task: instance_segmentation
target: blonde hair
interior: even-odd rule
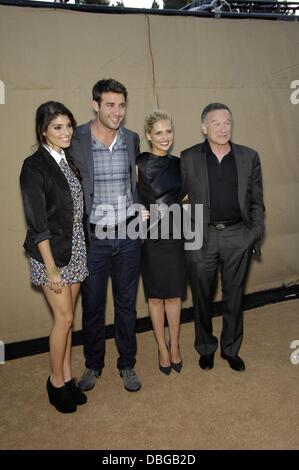
[[[172,117],[166,112],[162,110],[154,110],[146,115],[144,125],[144,130],[145,134],[150,134],[151,131],[155,123],[160,121],[162,120],[166,120],[170,121],[171,125],[172,129],[173,128],[173,124]]]

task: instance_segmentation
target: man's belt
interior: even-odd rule
[[[227,220],[210,222],[208,225],[214,227],[218,230],[221,230],[229,226],[231,226],[239,223],[243,220],[241,219],[234,219],[230,220]]]
[[[104,232],[112,232],[116,233],[120,230],[128,226],[129,223],[136,218],[136,215],[128,217],[126,220],[125,220],[114,226],[103,226],[99,225],[99,229],[100,229]],[[97,224],[90,223],[90,230],[91,234],[96,234],[96,230]]]

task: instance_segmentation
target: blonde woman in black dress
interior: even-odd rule
[[[180,212],[181,202],[181,180],[179,158],[170,155],[169,151],[173,143],[174,131],[171,117],[163,111],[158,110],[149,114],[145,120],[145,134],[151,146],[151,152],[141,153],[137,160],[140,201],[149,212],[152,206],[158,208],[159,218],[153,222],[152,218],[148,219],[148,227],[147,236],[142,247],[142,274],[145,293],[148,300],[149,311],[158,348],[159,366],[161,372],[169,375],[172,369],[179,373],[182,367],[182,361],[179,344],[179,340],[181,305],[181,298],[185,296],[186,282],[183,240],[174,238],[174,229],[172,213],[168,209],[172,204],[176,204]],[[168,210],[169,224],[168,235],[163,234],[162,220]],[[167,319],[169,330],[169,343],[165,337],[165,314]],[[156,230],[155,240],[150,238],[150,234]]]
[[[66,150],[70,145],[73,129],[76,123],[72,114],[64,105],[58,102],[51,101],[41,104],[36,113],[36,135],[39,146],[36,152],[24,160],[20,177],[21,191],[28,230],[24,246],[29,258],[31,284],[40,285],[53,314],[53,325],[49,338],[51,374],[47,382],[47,390],[50,403],[61,413],[70,413],[76,411],[77,405],[83,405],[87,400],[86,395],[81,392],[72,376],[71,361],[71,347],[73,314],[81,283],[88,274],[86,263],[86,249],[82,222],[83,214],[83,195],[79,174]]]

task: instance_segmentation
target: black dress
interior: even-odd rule
[[[186,276],[183,238],[175,239],[173,234],[181,232],[180,217],[174,221],[173,212],[169,211],[166,219],[168,228],[165,232],[165,225],[162,219],[168,206],[176,204],[181,216],[181,179],[179,158],[169,155],[160,157],[144,151],[137,159],[139,179],[138,184],[140,201],[149,211],[151,203],[158,207],[164,204],[164,211],[162,210],[158,219],[152,218],[148,221],[147,237],[142,246],[142,263],[141,267],[145,294],[146,298],[157,298],[162,299],[184,297],[186,293]],[[155,239],[150,238],[150,233],[154,235]]]

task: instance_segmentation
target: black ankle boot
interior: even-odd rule
[[[69,392],[72,398],[76,405],[82,405],[86,403],[87,401],[87,397],[78,387],[76,382],[74,378],[71,379],[71,380],[65,383],[65,385]]]
[[[54,387],[51,382],[49,377],[47,381],[47,386],[46,384],[49,400],[49,401],[59,412],[64,413],[71,413],[76,411],[77,407],[65,384],[63,387]]]

